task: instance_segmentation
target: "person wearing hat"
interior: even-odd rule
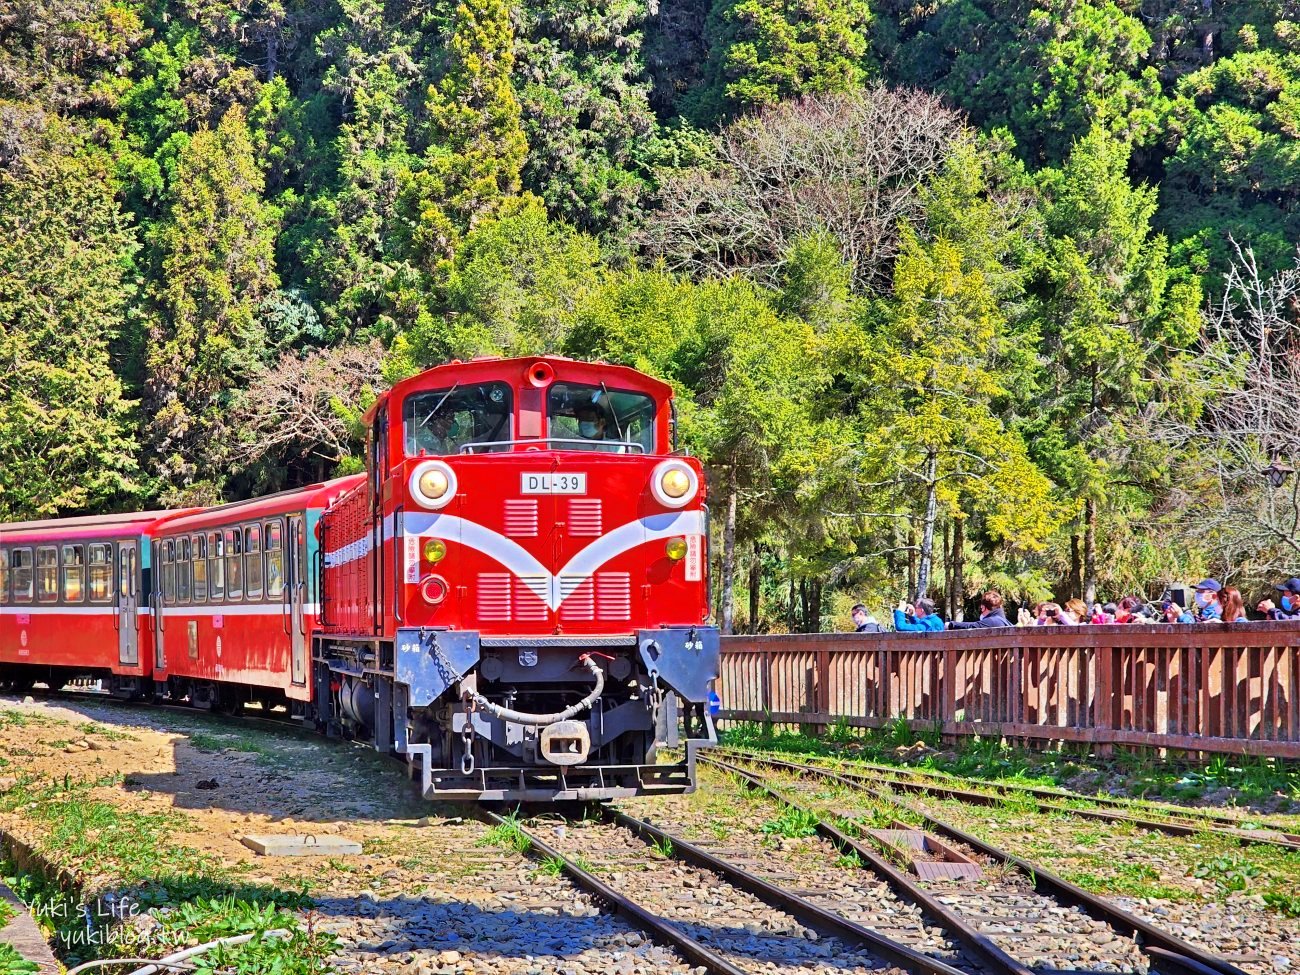
[[[1203,580],[1194,587],[1196,608],[1195,615],[1197,622],[1214,622],[1222,619],[1222,607],[1220,595],[1223,586],[1214,578],[1208,578]]]
[[[1300,620],[1300,578],[1291,578],[1284,583],[1275,587],[1280,594],[1277,605],[1271,600],[1263,600],[1258,604],[1257,609],[1265,614],[1266,618],[1270,620]]]

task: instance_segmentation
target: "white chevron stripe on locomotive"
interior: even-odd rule
[[[612,559],[644,543],[681,535],[703,535],[705,531],[704,512],[696,510],[653,515],[624,524],[597,539],[580,551],[557,574],[551,574],[537,558],[513,540],[489,528],[458,516],[436,513],[408,513],[404,520],[405,533],[420,538],[436,538],[459,543],[489,556],[509,570],[552,610],[557,610],[568,593],[562,591],[560,579],[587,579]],[[364,556],[371,548],[370,537],[366,537],[326,554],[326,566],[333,568]],[[385,536],[391,536],[391,524],[385,523]]]

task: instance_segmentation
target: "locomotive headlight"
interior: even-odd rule
[[[688,546],[685,538],[679,537],[675,537],[668,540],[665,545],[665,552],[668,558],[674,562],[681,561],[686,555],[688,550]]]
[[[430,539],[425,542],[423,550],[424,558],[429,562],[435,564],[441,561],[447,555],[447,547],[444,541],[440,539]]]
[[[415,501],[425,508],[436,509],[446,506],[456,494],[457,482],[455,472],[449,465],[441,461],[426,461],[415,468],[410,477],[408,484],[410,492]]]
[[[659,503],[670,508],[681,508],[690,502],[699,491],[699,480],[697,474],[690,466],[679,460],[668,460],[657,466],[652,474],[650,484],[652,494]]]

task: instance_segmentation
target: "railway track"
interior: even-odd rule
[[[776,788],[757,771],[790,771],[784,764],[747,755],[743,766],[707,754],[699,760],[763,792],[776,801],[816,818],[818,834],[844,853],[854,853],[901,898],[917,906],[944,929],[982,969],[1002,975],[1019,975],[1081,969],[1080,960],[1101,947],[1107,960],[1088,965],[1086,970],[1116,972],[1151,970],[1175,975],[1243,975],[1242,970],[1071,884],[1032,863],[1001,850],[940,821],[892,796],[822,769],[809,768],[810,775],[791,786],[791,794]],[[983,880],[921,880],[903,870],[877,848],[816,814],[797,798],[824,782],[862,791],[924,823],[924,828],[986,866]],[[843,826],[856,832],[855,823]]]
[[[976,783],[932,772],[868,764],[855,764],[852,768],[830,767],[812,763],[799,763],[768,755],[760,755],[764,760],[794,769],[808,769],[832,772],[851,782],[983,805],[996,805],[1008,800],[1028,801],[1042,811],[1061,812],[1078,818],[1125,823],[1143,829],[1184,836],[1206,833],[1230,839],[1243,845],[1264,845],[1300,851],[1300,836],[1275,826],[1245,827],[1242,819],[1206,811],[1194,811],[1163,804],[1130,805],[1124,800],[1111,797],[1093,797],[1039,787],[980,782]],[[755,753],[717,747],[712,752],[742,761]],[[1165,817],[1161,819],[1144,818],[1124,809]],[[1081,807],[1070,802],[1084,802],[1105,808]]]
[[[919,975],[962,975],[963,971],[875,930],[867,928],[650,824],[610,809],[599,809],[595,819],[571,820],[551,829],[555,835],[544,839],[538,826],[522,830],[535,852],[564,871],[574,882],[660,943],[673,947],[692,963],[715,975],[749,975],[810,970],[836,973],[909,972]],[[507,822],[499,814],[484,812],[496,823]]]

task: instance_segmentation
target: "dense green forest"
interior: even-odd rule
[[[1212,571],[1248,587],[1300,568],[1300,458],[1300,3],[1289,0],[929,0],[532,0],[514,7],[495,0],[0,0],[0,515],[8,519],[241,497],[357,468],[357,417],[384,383],[453,356],[552,351],[631,364],[669,379],[679,389],[686,439],[711,469],[722,614],[738,627],[817,629],[853,601],[927,589],[957,613],[969,595],[994,584],[1015,599],[1128,592]]]

